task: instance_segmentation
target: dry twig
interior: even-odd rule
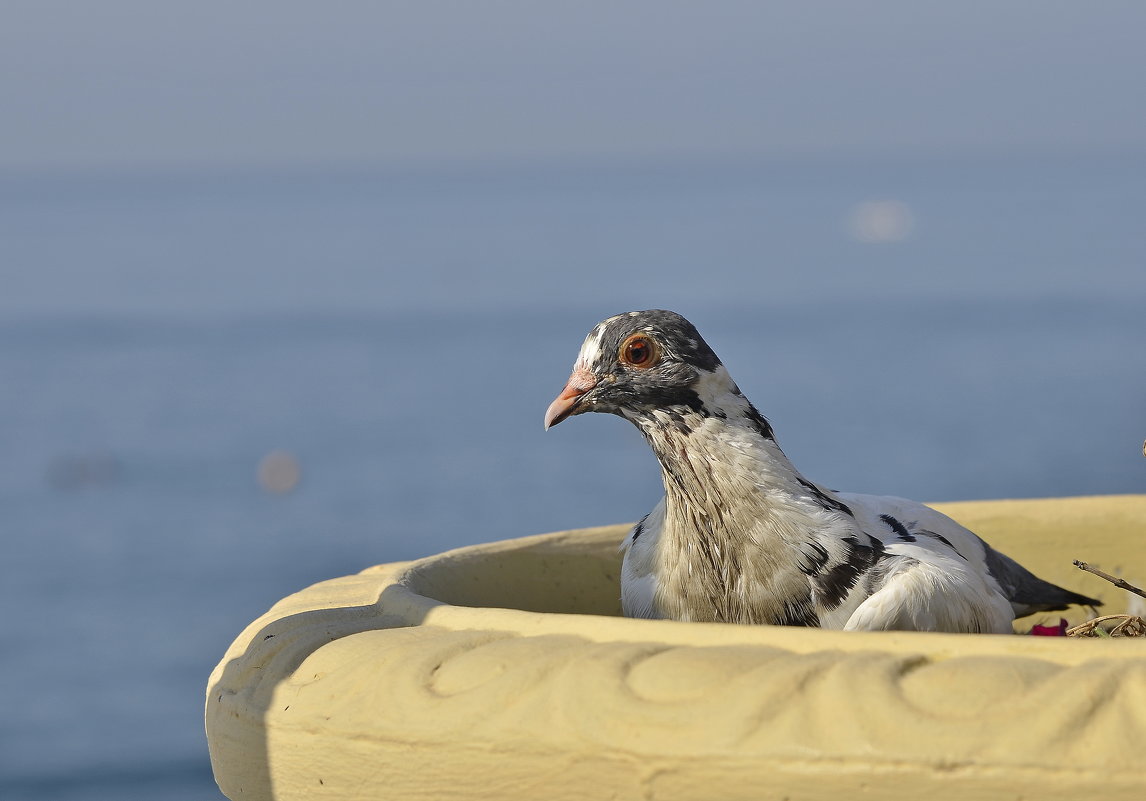
[[[1098,617],[1066,630],[1066,636],[1079,637],[1129,637],[1146,636],[1146,620],[1136,615],[1122,614],[1115,614]],[[1107,628],[1100,625],[1117,619],[1119,622]]]
[[[1066,636],[1083,637],[1137,637],[1146,636],[1146,620],[1139,616],[1128,614],[1112,614],[1094,618],[1065,631]],[[1105,579],[1117,587],[1146,598],[1146,592],[1122,579],[1115,577],[1080,560],[1074,560],[1073,564],[1079,568]]]
[[[1089,565],[1088,563],[1078,560],[1074,560],[1073,564],[1077,567],[1100,577],[1110,582],[1120,588],[1146,598],[1146,592],[1122,579],[1115,577]]]

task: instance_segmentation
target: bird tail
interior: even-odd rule
[[[1039,578],[1009,557],[987,545],[985,554],[988,570],[998,582],[1015,612],[1016,618],[1039,612],[1062,611],[1073,605],[1097,607],[1102,605],[1102,601],[1063,588]]]
[[[1037,598],[1026,599],[1022,600],[1030,609],[1022,614],[1065,610],[1072,605],[1099,607],[1104,604],[1101,600],[1089,597],[1040,580],[1045,589],[1039,593]],[[1010,599],[1017,612],[1017,599]]]

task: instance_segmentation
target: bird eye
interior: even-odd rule
[[[631,366],[643,368],[651,367],[654,363],[658,354],[653,341],[641,334],[636,334],[625,340],[620,349],[620,358],[623,363]]]

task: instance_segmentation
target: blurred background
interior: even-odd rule
[[[7,0],[0,24],[0,602],[0,797],[7,799],[217,799],[201,725],[207,674],[242,628],[284,595],[328,578],[469,543],[640,518],[662,492],[655,464],[636,431],[619,419],[588,415],[543,435],[541,413],[563,384],[584,334],[602,317],[634,308],[673,307],[694,321],[774,427],[785,450],[808,476],[829,486],[933,500],[1143,492],[1146,487],[1146,318],[1146,47],[1146,5],[1136,2],[797,3],[561,2],[58,2]]]

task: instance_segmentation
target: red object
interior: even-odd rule
[[[1060,619],[1058,626],[1052,626],[1034,625],[1030,633],[1031,635],[1044,636],[1066,636],[1066,632],[1068,624],[1066,619]]]

